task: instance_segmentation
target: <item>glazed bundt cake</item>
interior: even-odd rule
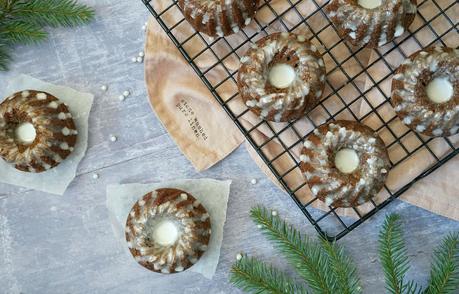
[[[181,272],[187,269],[196,263],[207,249],[211,234],[211,224],[210,217],[206,210],[193,196],[186,192],[178,189],[164,188],[148,193],[135,203],[127,219],[125,231],[126,240],[130,251],[138,263],[150,270],[166,274]]]
[[[396,71],[392,81],[392,94],[391,101],[397,114],[405,125],[417,132],[421,133],[428,136],[450,136],[459,133],[459,49],[436,46],[417,51],[404,61]]]
[[[237,80],[240,95],[247,106],[262,119],[277,122],[282,122],[299,118],[316,106],[322,95],[325,83],[325,66],[322,58],[316,47],[303,36],[284,32],[269,35],[257,41],[245,54],[240,60],[241,64],[239,70]]]
[[[413,21],[417,10],[416,0],[332,0],[326,8],[327,14],[337,30],[341,38],[347,40],[354,46],[375,48],[383,45],[391,41],[396,37],[401,36],[408,28]]]
[[[75,126],[74,121],[68,107],[57,98],[46,92],[30,90],[25,90],[7,97],[0,105],[0,157],[4,159],[7,163],[14,165],[16,169],[26,172],[38,173],[46,171],[58,165],[70,155],[73,150],[77,140],[77,130]]]
[[[239,32],[239,30],[248,25],[255,15],[258,5],[259,0],[179,0],[178,5],[182,10],[185,18],[193,27],[197,31],[202,32],[212,37],[217,36],[224,36]]]
[[[313,196],[325,202],[328,206],[341,207],[355,207],[368,201],[381,190],[385,182],[390,166],[388,154],[383,141],[371,128],[357,122],[340,120],[323,124],[306,138],[300,159],[300,167],[311,190]]]

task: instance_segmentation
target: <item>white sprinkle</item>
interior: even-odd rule
[[[388,171],[384,168],[382,168],[381,171],[382,174],[386,174],[387,172]]]
[[[272,216],[277,216],[278,214],[279,213],[275,210],[274,210],[271,212]]]
[[[57,103],[54,101],[53,101],[49,103],[48,106],[49,107],[55,109],[59,108],[58,107],[58,103]]]
[[[143,62],[143,58],[139,56],[139,57],[136,58],[136,62],[141,63]]]
[[[121,95],[117,98],[121,101],[124,101],[126,97],[123,95]]]
[[[243,255],[242,257],[242,254],[238,253],[236,256],[236,260],[238,260],[238,261],[242,259]]]
[[[251,21],[251,18],[249,18],[245,19],[245,23],[244,21],[245,25],[249,25]]]
[[[98,179],[99,178],[99,174],[95,173],[92,175],[93,180],[94,179]]]
[[[65,136],[71,135],[70,134],[70,130],[66,127],[65,126],[62,130],[62,134]]]
[[[301,35],[298,35],[297,40],[300,42],[304,42],[306,40],[305,36]]]
[[[110,141],[112,142],[116,142],[117,141],[117,137],[114,135],[110,135]]]
[[[146,25],[143,25],[141,29],[144,31],[146,31]]]
[[[258,182],[257,181],[255,178],[251,180],[251,184],[254,185]]]
[[[108,86],[106,85],[102,85],[101,88],[102,91],[107,91],[108,90]]]
[[[125,97],[128,97],[130,95],[130,91],[129,90],[125,90],[127,91],[124,91],[122,95]]]
[[[138,53],[139,58],[140,57],[144,57],[145,55],[146,54],[142,51]]]
[[[258,229],[261,229],[262,227],[261,223],[260,225],[259,223],[257,226]]]
[[[132,57],[131,60],[134,64],[135,63],[137,62],[137,58],[136,57]]]
[[[21,94],[21,95],[23,98],[27,98],[30,94],[30,92],[28,91],[23,91]]]
[[[443,131],[442,129],[437,129],[433,130],[432,134],[435,136],[439,136],[442,135]]]
[[[65,113],[61,112],[58,114],[58,118],[61,120],[67,119],[65,118],[67,117]]]

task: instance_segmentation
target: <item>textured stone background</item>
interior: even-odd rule
[[[0,184],[0,293],[241,293],[228,283],[228,273],[237,253],[243,251],[271,262],[291,272],[291,270],[256,229],[248,217],[250,207],[259,203],[278,210],[281,215],[310,235],[315,235],[314,230],[290,199],[265,178],[242,147],[211,169],[198,174],[181,154],[152,112],[146,98],[142,65],[131,63],[130,59],[142,50],[144,39],[141,27],[149,15],[140,1],[83,0],[97,9],[97,19],[93,24],[73,30],[59,29],[51,30],[49,41],[36,46],[18,47],[14,53],[15,62],[8,73],[0,73],[0,89],[13,77],[22,72],[55,83],[94,93],[96,97],[90,119],[89,150],[79,168],[77,177],[62,197]],[[124,249],[112,233],[105,203],[105,186],[109,183],[150,182],[171,179],[201,177],[233,180],[221,257],[215,278],[210,281],[197,274],[187,272],[179,276],[162,276],[146,271],[125,254]],[[377,234],[386,213],[397,212],[403,216],[408,248],[412,258],[412,267],[409,274],[425,284],[428,276],[431,251],[448,232],[459,229],[458,223],[396,200],[381,212],[340,241],[347,249],[357,263],[366,293],[384,293],[384,284],[381,269],[377,261]],[[117,98],[127,88],[133,94],[121,104]],[[115,144],[108,140],[110,134],[118,135],[119,139]],[[99,90],[102,84],[108,84],[110,88],[106,94]],[[95,172],[100,173],[100,179],[94,180],[91,175]],[[251,177],[260,181],[255,186],[250,184]]]

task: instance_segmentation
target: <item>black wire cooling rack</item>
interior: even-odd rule
[[[256,17],[249,26],[235,35],[214,39],[194,31],[183,17],[176,0],[142,0],[162,28],[215,98],[222,106],[281,185],[320,234],[330,240],[341,238],[411,187],[415,183],[433,172],[459,152],[459,140],[452,138],[428,138],[412,132],[401,124],[389,104],[390,82],[394,71],[402,61],[415,51],[434,44],[456,48],[459,44],[458,30],[459,6],[455,0],[418,0],[418,13],[408,32],[394,41],[375,50],[353,47],[341,39],[323,11],[329,0],[262,0]],[[287,179],[292,173],[299,173],[299,162],[293,150],[302,144],[304,138],[318,125],[333,119],[353,119],[371,126],[384,140],[388,149],[393,170],[403,164],[414,164],[412,160],[416,155],[429,164],[414,174],[410,173],[402,184],[391,187],[386,185],[382,192],[363,207],[340,209],[329,207],[325,211],[312,208],[320,201],[316,198],[304,200],[300,195],[306,188],[305,180],[293,186]],[[261,120],[250,125],[244,124],[244,118],[250,111],[246,108],[236,110],[231,104],[239,98],[236,83],[237,68],[233,61],[237,62],[251,43],[266,35],[277,31],[287,31],[300,32],[308,37],[323,55],[327,70],[327,85],[321,102],[306,118],[312,128],[305,132],[294,121],[281,125]],[[282,149],[276,154],[267,153],[264,149],[269,143],[275,141]],[[279,168],[275,161],[288,157],[292,165]],[[296,140],[287,142],[282,137],[287,132],[295,134]],[[262,129],[270,134],[261,138],[254,136],[255,132]],[[227,89],[223,96],[221,88]],[[208,62],[202,65],[204,58]]]

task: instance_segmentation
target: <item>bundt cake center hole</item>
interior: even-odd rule
[[[296,74],[294,68],[288,64],[283,63],[279,63],[274,65],[269,69],[268,78],[269,83],[276,88],[280,89],[287,88],[292,84],[296,77]]]
[[[32,123],[26,122],[17,125],[15,129],[15,139],[21,144],[25,145],[29,145],[33,143],[36,137],[36,130]]]
[[[335,160],[334,160],[336,168],[341,172],[347,174],[351,173],[355,171],[359,165],[360,159],[359,161],[359,157],[357,153],[354,149],[347,148],[343,148],[338,151],[335,155]]]
[[[152,240],[156,243],[162,246],[170,246],[176,243],[179,237],[179,229],[176,223],[171,220],[167,219],[162,219],[164,220],[157,221],[151,224],[151,230],[149,235]]]
[[[381,6],[382,2],[382,0],[358,0],[358,5],[359,5],[364,8],[369,9],[373,9],[378,7]]]
[[[453,86],[447,77],[436,77],[429,82],[426,87],[426,92],[427,96],[432,102],[437,103],[443,103],[448,101],[452,98],[454,90],[453,91]]]

